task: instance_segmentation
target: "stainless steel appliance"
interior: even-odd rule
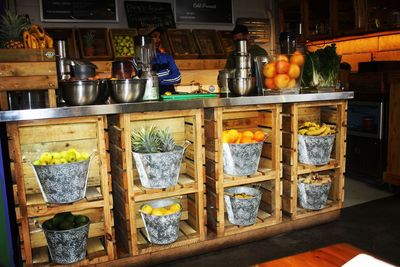
[[[135,52],[134,63],[137,67],[138,73],[141,78],[147,80],[145,92],[142,100],[158,100],[159,96],[158,78],[156,74],[152,69],[151,64],[156,55],[156,52],[154,42],[151,37],[145,36],[139,36],[135,38]]]
[[[386,167],[387,131],[387,114],[385,102],[382,99],[377,101],[349,101],[348,111],[347,132],[347,140],[346,171],[348,175],[360,178],[372,182],[381,182],[383,173]]]

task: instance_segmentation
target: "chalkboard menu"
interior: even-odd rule
[[[232,24],[233,20],[232,12],[232,0],[175,0],[175,14],[177,23],[215,23]]]
[[[65,21],[72,22],[95,22],[97,21],[102,22],[106,21],[113,22],[118,22],[118,13],[117,9],[116,0],[41,0],[40,2],[41,20],[45,22],[48,21],[61,22]]]
[[[149,2],[139,1],[125,1],[125,10],[127,18],[129,28],[153,28],[161,26],[168,28],[175,28],[175,22],[170,3]]]

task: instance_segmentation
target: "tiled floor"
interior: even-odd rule
[[[379,189],[371,184],[365,183],[359,180],[353,179],[349,177],[346,177],[345,182],[345,196],[344,207],[348,207],[374,200],[387,197],[393,195],[393,194],[386,191],[382,189]]]

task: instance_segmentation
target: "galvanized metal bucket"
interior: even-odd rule
[[[90,163],[90,159],[78,162],[52,165],[32,165],[35,174],[44,199],[48,203],[60,204],[76,202],[84,198],[86,194],[88,171]]]
[[[144,187],[151,188],[165,188],[170,187],[176,185],[178,181],[181,163],[184,152],[184,148],[181,146],[177,146],[175,150],[170,152],[150,153],[142,153],[132,152],[136,167],[138,171],[141,183]]]
[[[52,261],[56,263],[63,264],[68,264],[80,261],[84,259],[86,255],[87,242],[90,222],[87,222],[87,224],[81,226],[73,229],[65,230],[48,230],[43,225],[43,230],[47,241],[50,254]]]
[[[172,214],[162,216],[158,216],[141,213],[142,218],[144,223],[147,236],[148,240],[152,243],[162,245],[169,244],[174,242],[178,239],[179,233],[179,229],[180,221],[182,210]],[[146,204],[151,206],[154,208],[159,208],[168,206],[176,203],[180,204],[178,199],[161,199],[159,200],[151,201],[143,204],[140,209]]]
[[[311,184],[303,183],[299,181],[298,184],[298,201],[300,206],[305,209],[312,210],[319,210],[325,207],[329,192],[331,186],[331,182],[320,184]]]
[[[331,153],[335,137],[335,135],[319,136],[314,136],[298,135],[298,140],[299,162],[301,163],[311,165],[323,165],[328,163],[330,158]]]
[[[262,194],[260,189],[250,187],[240,186],[226,189],[225,192],[230,195],[224,195],[225,205],[228,215],[228,219],[230,223],[237,225],[244,226],[253,225],[256,221],[258,211]],[[233,195],[240,194],[241,192],[254,197],[248,198],[238,198]]]
[[[223,159],[224,173],[234,176],[244,176],[253,174],[257,171],[263,146],[263,142],[256,143],[249,143],[237,144],[223,143]]]

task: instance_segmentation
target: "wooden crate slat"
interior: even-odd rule
[[[0,91],[16,91],[35,90],[54,89],[58,88],[58,83],[57,76],[56,75],[52,76],[34,76],[12,77],[0,77]]]
[[[56,58],[55,57],[55,50],[53,49],[32,49],[27,48],[23,49],[0,49],[0,61],[3,62],[42,62],[44,61],[55,62]]]
[[[15,62],[0,62],[0,80],[4,77],[11,77],[16,76],[20,77],[27,76],[38,76],[42,75],[55,76],[57,75],[56,64],[53,62],[25,62],[21,63]]]
[[[88,139],[97,138],[96,131],[96,123],[81,123],[79,124],[74,124],[70,125],[66,124],[54,125],[39,126],[33,127],[20,127],[20,133],[21,145],[26,144],[38,143],[51,142],[61,142],[75,140],[83,140]],[[42,133],[40,134],[33,134],[31,133]]]

